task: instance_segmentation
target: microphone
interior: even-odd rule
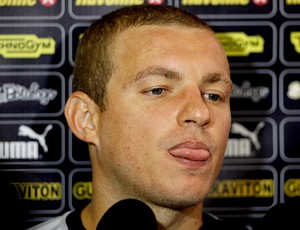
[[[118,230],[122,229],[126,230],[130,229],[131,230],[157,230],[157,221],[153,212],[149,206],[142,202],[138,200],[134,199],[126,199],[120,201],[116,203],[108,209],[100,220],[97,226],[96,230]]]
[[[267,229],[285,229],[289,230],[296,229],[300,229],[300,205],[296,203],[295,204],[287,203],[279,203],[274,206],[268,210],[262,219],[258,229],[260,230]]]

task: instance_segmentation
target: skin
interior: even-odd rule
[[[177,26],[160,26],[148,25],[127,29],[117,36],[113,46],[113,58],[116,68],[107,86],[106,109],[103,113],[99,108],[88,96],[81,92],[74,92],[70,97],[66,106],[66,117],[70,127],[75,135],[89,144],[93,173],[93,197],[91,203],[82,211],[82,221],[87,229],[95,229],[98,222],[109,207],[120,199],[133,198],[142,200],[153,209],[159,224],[159,229],[174,229],[178,230],[197,229],[203,224],[201,215],[203,208],[203,203],[220,169],[224,156],[231,120],[229,100],[232,86],[227,58],[221,45],[212,32],[202,29],[188,28]]]

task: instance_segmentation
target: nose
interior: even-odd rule
[[[210,117],[210,111],[208,106],[206,103],[204,98],[202,97],[200,92],[198,90],[198,93],[192,93],[194,94],[189,93],[184,95],[181,108],[179,110],[177,118],[179,126],[195,125],[199,126],[204,127],[209,123]]]

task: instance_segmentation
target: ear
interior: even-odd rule
[[[71,94],[67,101],[64,112],[68,125],[72,132],[76,136],[81,140],[90,143],[96,144],[97,140],[96,119],[97,115],[100,110],[96,103],[86,94],[80,91],[76,91]]]

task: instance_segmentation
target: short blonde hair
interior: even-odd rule
[[[73,91],[83,91],[93,99],[99,106],[103,112],[105,109],[105,103],[106,87],[114,68],[114,63],[111,57],[112,45],[115,37],[121,32],[131,27],[136,27],[144,25],[178,25],[211,30],[208,24],[193,14],[181,9],[172,6],[158,5],[139,5],[135,6],[130,6],[119,9],[104,16],[98,20],[94,21],[84,34],[84,35],[80,41],[76,52],[75,65],[73,72],[74,77],[73,86]]]

